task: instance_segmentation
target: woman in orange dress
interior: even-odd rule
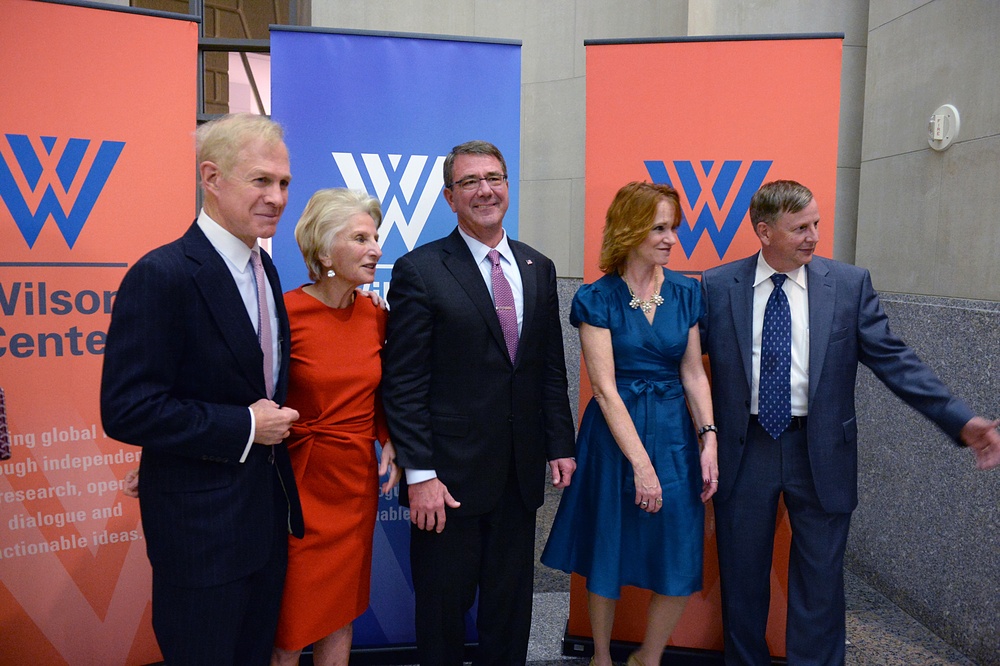
[[[271,666],[297,665],[302,649],[313,643],[313,663],[319,666],[348,663],[352,637],[352,622],[368,607],[373,540],[380,476],[389,474],[380,490],[388,493],[400,476],[385,424],[378,390],[381,377],[380,353],[384,341],[387,315],[370,298],[357,298],[356,286],[372,282],[381,251],[377,241],[381,214],[378,200],[362,192],[329,188],[315,192],[296,227],[295,236],[314,282],[284,294],[291,328],[291,353],[289,390],[286,404],[301,413],[287,441],[307,527],[303,540],[289,538],[288,568]],[[376,462],[376,440],[382,444],[381,465]]]

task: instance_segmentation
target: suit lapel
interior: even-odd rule
[[[479,268],[475,263],[473,256],[456,228],[446,239],[443,249],[442,261],[445,267],[453,276],[480,313],[487,327],[506,356],[506,344],[493,302]]]
[[[526,331],[532,330],[538,307],[537,300],[538,289],[537,284],[537,272],[534,264],[523,253],[519,243],[510,239],[509,243],[515,260],[515,264],[519,271],[522,283],[523,309],[520,339],[524,340]],[[521,356],[521,346],[519,343],[518,348],[517,361]]]
[[[260,389],[261,395],[265,394],[263,374],[263,355],[254,329],[239,291],[225,262],[195,223],[185,235],[185,251],[188,257],[198,265],[192,272],[192,277],[201,294],[207,309],[221,335],[231,349],[239,367],[252,385]]]
[[[823,258],[815,257],[806,267],[808,278],[809,322],[809,404],[813,403],[827,352],[836,304],[836,292],[834,280],[830,275],[829,267]]]
[[[752,351],[753,329],[753,283],[757,259],[757,254],[745,259],[730,288],[730,301],[734,326],[738,338],[737,343],[743,366],[748,387],[752,385]]]

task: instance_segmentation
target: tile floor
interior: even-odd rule
[[[972,662],[859,578],[848,571],[846,576],[847,628],[848,643],[845,666],[976,666]],[[538,564],[536,568],[532,635],[529,651],[529,664],[533,666],[586,666],[588,658],[563,657],[561,642],[568,614],[569,592],[569,576]],[[537,550],[539,555],[546,539],[558,502],[558,494],[550,489],[550,495],[538,513]]]
[[[847,631],[848,641],[846,666],[975,666],[972,662],[897,607],[889,600],[856,577],[847,573]],[[533,629],[529,651],[529,665],[534,666],[585,666],[589,660],[585,658],[563,657],[561,643],[568,612],[569,592],[544,592],[534,594]],[[663,663],[668,665],[672,662],[665,659]]]

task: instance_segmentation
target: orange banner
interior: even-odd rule
[[[601,277],[598,262],[605,213],[617,190],[630,180],[671,184],[680,193],[683,218],[668,268],[697,277],[705,269],[756,253],[760,246],[747,218],[750,198],[762,183],[778,179],[795,179],[813,190],[823,222],[817,253],[830,257],[833,245],[842,35],[824,35],[805,38],[729,39],[718,41],[696,38],[666,42],[634,43],[590,42],[586,43],[587,89],[585,244],[584,280],[589,283]],[[707,513],[703,591],[692,596],[669,644],[679,647],[722,650],[720,587],[712,511]],[[776,541],[768,641],[773,655],[783,656],[788,552],[790,528],[782,507]],[[641,642],[648,594],[626,587],[622,594],[612,638],[620,641]],[[574,575],[568,635],[591,637],[583,580]],[[584,367],[581,383],[581,411],[590,395]]]
[[[136,502],[119,492],[124,474],[138,464],[139,449],[108,439],[100,427],[99,390],[105,335],[116,290],[128,266],[148,250],[179,236],[195,215],[193,132],[196,124],[197,23],[125,11],[17,0],[0,0],[0,68],[4,72],[0,111],[0,385],[5,391],[12,456],[0,465],[0,661],[5,664],[144,664],[161,659],[150,626],[150,573]]]

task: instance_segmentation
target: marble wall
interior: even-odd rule
[[[579,406],[580,384],[581,350],[578,330],[569,323],[569,312],[573,297],[578,289],[583,283],[582,279],[568,278],[558,278],[558,292],[561,315],[563,337],[569,387],[571,409],[573,409],[574,423],[578,425],[580,413]]]
[[[857,401],[859,428],[859,506],[853,517],[847,557],[847,566],[947,641],[981,664],[1000,664],[1000,473],[976,471],[970,451],[957,447],[947,436],[899,400],[864,367],[859,374]],[[997,417],[1000,388],[1000,302],[974,301],[883,293],[882,302],[893,328],[976,413]]]
[[[1000,25],[1000,4],[992,0],[890,0],[870,3],[856,249],[856,263],[869,268],[894,327],[974,410],[990,418],[1000,415],[1000,263],[996,260],[1000,241],[1000,188],[1000,106],[996,103],[1000,86],[1000,43],[994,37]],[[929,627],[981,664],[1000,663],[1000,474],[975,472],[968,452],[954,449],[942,434],[894,397],[866,371],[859,376],[860,505],[854,517],[848,551],[848,566]],[[933,151],[927,143],[927,120],[937,107],[950,102],[958,108],[962,123],[956,142],[944,152]]]

